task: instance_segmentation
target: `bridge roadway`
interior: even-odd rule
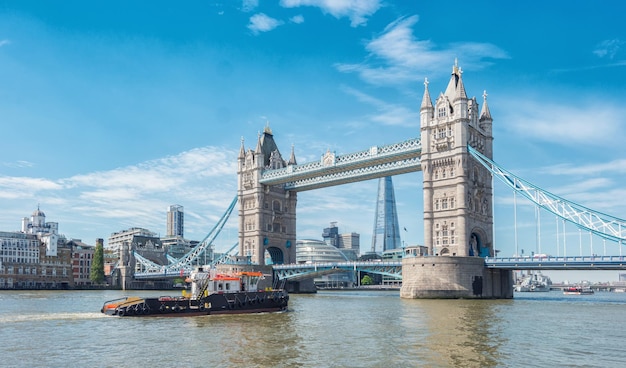
[[[485,267],[497,269],[524,270],[626,270],[626,256],[569,256],[567,257],[519,257],[497,258],[491,257],[485,258]],[[279,279],[296,280],[340,272],[355,271],[362,271],[380,274],[402,279],[402,260],[393,261],[367,261],[327,262],[296,264],[273,265],[274,273]],[[425,255],[423,262],[427,263],[429,257]]]
[[[485,267],[497,269],[524,270],[626,270],[626,256],[570,256],[566,257],[489,257],[485,258]],[[273,265],[274,274],[280,279],[295,281],[302,279],[340,272],[359,271],[374,273],[394,277],[398,279],[402,279],[402,263],[400,259],[390,261],[361,261],[327,262]],[[187,269],[182,272],[167,273],[167,271],[134,275],[136,279],[153,279],[189,276]],[[429,256],[423,256],[424,263],[428,263]]]
[[[493,268],[517,270],[626,270],[626,256],[569,256],[558,257],[550,256],[548,257],[532,257],[486,258],[485,263],[487,268]]]

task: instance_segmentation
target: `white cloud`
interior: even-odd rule
[[[406,107],[395,104],[391,104],[352,88],[343,85],[342,90],[347,93],[356,97],[360,101],[371,105],[376,109],[377,113],[369,116],[369,119],[374,122],[389,126],[419,127],[420,121],[419,112],[412,111]]]
[[[62,189],[65,187],[60,183],[52,180],[41,178],[17,177],[0,177],[0,198],[10,199],[25,198],[34,198],[39,193],[43,191],[57,191]]]
[[[258,34],[261,32],[266,32],[270,31],[283,24],[285,22],[270,17],[262,13],[258,13],[250,17],[250,23],[248,27],[254,34]]]
[[[98,232],[100,236],[106,237],[108,232],[118,231],[131,226],[146,227],[155,231],[154,226],[165,225],[165,212],[168,205],[177,203],[185,206],[196,215],[186,217],[186,230],[206,233],[217,221],[237,192],[235,158],[238,152],[220,147],[203,147],[184,152],[180,154],[112,170],[89,173],[56,180],[20,177],[0,177],[0,197],[7,208],[13,199],[18,205],[28,199],[35,203],[41,203],[44,210],[54,215],[55,221],[64,222],[63,217],[80,219],[80,230],[69,230],[69,237],[81,236],[77,232],[87,229]],[[10,213],[24,212],[17,208]],[[66,223],[64,232],[71,226]]]
[[[3,163],[4,166],[9,167],[16,168],[33,167],[34,165],[33,163],[28,161],[22,160],[17,160],[19,161]]]
[[[243,0],[242,5],[242,11],[246,12],[250,12],[257,8],[259,4],[259,1],[257,0]]]
[[[441,47],[428,40],[421,41],[414,38],[412,28],[418,21],[418,15],[405,18],[401,18],[388,25],[381,34],[373,39],[366,45],[366,49],[369,53],[367,61],[360,64],[335,64],[338,71],[358,73],[362,79],[372,84],[381,85],[396,84],[419,79],[426,74],[441,72],[457,57],[463,61],[464,69],[481,69],[490,63],[485,59],[495,59],[508,58],[506,52],[494,45],[486,43],[458,43],[452,44],[447,47]]]
[[[605,40],[599,43],[593,51],[594,54],[600,58],[607,57],[612,60],[624,42],[618,39],[612,39],[610,40]]]
[[[297,24],[300,24],[304,22],[304,17],[301,15],[297,15],[290,18],[290,22]]]
[[[287,8],[291,8],[305,6],[311,6],[320,8],[325,13],[331,14],[333,16],[338,19],[345,17],[350,19],[352,27],[356,27],[367,23],[367,18],[376,13],[381,6],[382,1],[378,0],[281,0],[280,5]]]
[[[597,175],[605,173],[613,173],[626,174],[626,159],[612,160],[614,161],[596,163],[584,165],[563,164],[542,168],[540,172],[545,173],[552,173],[558,175]]]
[[[608,101],[592,102],[585,101],[562,103],[550,101],[543,101],[525,100],[521,98],[517,98],[508,109],[505,105],[502,110],[505,115],[498,119],[506,122],[506,127],[519,137],[527,137],[564,145],[577,145],[582,144],[594,146],[602,146],[613,143],[622,143],[626,136],[624,117],[626,113],[626,109]]]

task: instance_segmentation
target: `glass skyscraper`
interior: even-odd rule
[[[392,179],[390,176],[379,179],[379,183],[377,199],[371,251],[376,252],[386,251],[392,249],[401,248],[401,243],[397,213]]]

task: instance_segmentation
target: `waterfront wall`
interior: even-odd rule
[[[311,278],[304,279],[297,281],[288,281],[285,286],[285,289],[290,293],[296,293],[305,294],[316,293],[317,289],[314,282],[314,280],[311,276]]]
[[[483,299],[509,299],[513,297],[513,279],[511,270],[487,269],[484,264],[484,259],[480,257],[414,257],[404,258],[402,262],[403,283],[400,292],[400,298],[419,299],[447,299],[460,298]]]

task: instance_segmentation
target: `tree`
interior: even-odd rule
[[[95,284],[101,284],[104,280],[104,263],[103,240],[101,239],[96,239],[96,245],[94,254],[94,258],[92,260],[90,272],[90,280]]]
[[[365,275],[361,280],[361,285],[371,285],[373,284],[373,280],[369,275]]]

